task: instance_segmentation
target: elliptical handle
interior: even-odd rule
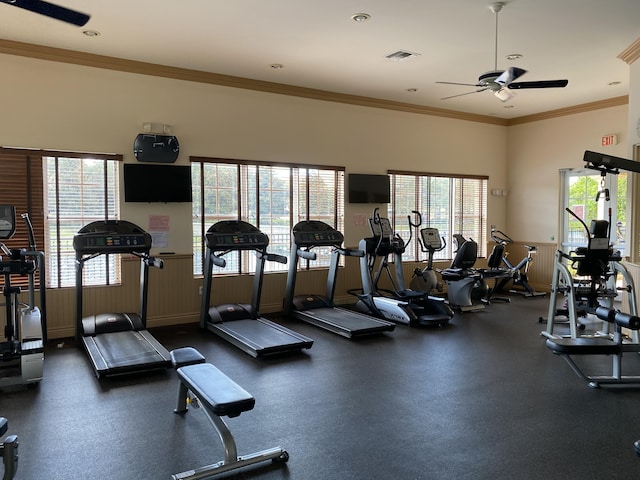
[[[408,216],[408,220],[410,227],[417,228],[419,228],[422,224],[422,216],[420,212],[415,210],[411,211],[417,218],[417,222],[413,224],[412,218],[409,214]]]
[[[513,239],[503,232],[495,227],[495,225],[491,225],[491,231],[490,235],[492,239],[498,244],[505,245],[510,243],[514,243]]]
[[[30,249],[35,252],[36,250],[36,244],[34,232],[32,224],[28,213],[23,213],[21,215],[25,223],[27,229]]]

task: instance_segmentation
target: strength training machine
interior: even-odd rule
[[[0,442],[0,456],[2,459],[4,467],[4,471],[3,480],[9,480],[13,479],[18,467],[18,437],[15,435],[9,435]],[[6,418],[0,416],[0,439],[4,436],[8,430],[8,422]]]
[[[592,220],[589,228],[570,208],[565,210],[582,224],[587,233],[587,246],[578,248],[568,254],[557,249],[552,281],[546,331],[540,332],[543,336],[553,339],[559,336],[553,331],[557,315],[565,315],[568,319],[571,339],[579,337],[578,330],[585,328],[578,321],[578,317],[593,314],[599,306],[612,308],[614,299],[618,295],[618,291],[626,291],[628,302],[628,313],[633,316],[637,315],[636,295],[633,278],[624,265],[619,251],[614,251],[610,243],[611,217],[611,209],[609,209],[609,220]],[[640,173],[640,163],[630,160],[591,151],[585,151],[583,159],[586,163],[586,167],[600,172],[603,186],[596,196],[596,202],[602,197],[609,202],[609,192],[604,186],[604,177],[608,174],[619,174],[620,169]],[[556,303],[558,294],[563,294],[567,297],[566,308],[558,309]],[[612,336],[609,332],[610,322],[604,322],[603,332],[596,334],[600,336]],[[616,287],[616,281],[618,273],[625,283],[622,287]],[[634,343],[640,342],[638,332],[634,330],[631,335]],[[578,278],[574,279],[569,266],[575,266]]]
[[[288,352],[293,352],[311,348],[313,344],[313,340],[267,319],[260,317],[259,308],[266,261],[274,261],[284,264],[288,261],[285,256],[267,252],[269,237],[250,223],[239,220],[218,221],[206,231],[206,250],[204,266],[204,278],[200,314],[200,328],[205,328],[228,341],[253,357],[258,357]],[[256,256],[256,262],[251,305],[233,304],[224,304],[210,307],[213,265],[223,268],[227,265],[223,256],[229,252],[254,251]]]
[[[427,291],[407,289],[404,276],[402,257],[411,241],[413,229],[421,227],[422,219],[419,212],[413,212],[417,217],[417,222],[413,222],[412,217],[408,216],[410,232],[409,240],[405,242],[399,234],[393,232],[389,219],[380,216],[377,207],[369,220],[372,237],[361,239],[358,248],[366,253],[360,260],[360,268],[363,289],[360,294],[357,290],[349,290],[360,299],[356,305],[361,311],[389,320],[411,326],[445,326],[453,316],[453,312],[443,298],[432,296]],[[392,289],[380,289],[379,284],[383,272],[386,272]],[[392,254],[395,275],[392,275],[389,266],[389,258]]]
[[[338,230],[323,222],[315,220],[308,220],[297,223],[292,230],[292,242],[283,308],[285,314],[348,338],[352,338],[395,330],[395,323],[380,319],[358,312],[338,307],[334,303],[334,296],[340,257],[345,256],[363,257],[364,252],[359,250],[343,248],[344,235]],[[295,289],[299,259],[310,260],[316,260],[316,253],[310,250],[320,247],[329,247],[331,251],[330,267],[328,272],[326,292],[324,296],[317,294],[301,294],[295,295]]]
[[[73,239],[73,246],[76,252],[76,341],[84,345],[97,378],[142,371],[167,368],[171,366],[170,353],[146,330],[149,267],[163,269],[163,260],[149,255],[152,244],[151,235],[135,224],[122,220],[93,221],[81,228]],[[140,306],[139,313],[105,313],[83,317],[83,272],[87,262],[99,256],[112,254],[128,254],[140,258]]]
[[[23,384],[33,385],[43,380],[44,348],[46,340],[46,314],[45,295],[46,287],[44,266],[45,264],[44,253],[37,250],[32,225],[26,212],[22,217],[26,226],[30,248],[10,249],[0,241],[0,271],[4,278],[3,291],[6,323],[4,330],[4,340],[0,345],[0,387]],[[16,212],[14,206],[0,205],[0,240],[10,239],[16,232]],[[28,285],[28,305],[20,301],[21,286],[11,284],[14,276],[27,277]],[[36,306],[35,293],[36,276],[39,283],[39,299],[40,307]]]
[[[277,447],[238,457],[235,439],[222,417],[226,416],[230,418],[237,417],[243,412],[253,409],[255,404],[255,398],[211,363],[206,363],[204,356],[192,347],[185,347],[171,351],[172,362],[179,380],[177,405],[174,412],[178,414],[187,414],[189,404],[194,408],[201,408],[215,429],[224,446],[224,461],[172,475],[172,480],[197,480],[268,460],[274,463],[286,463],[289,459],[289,453],[281,447]]]
[[[596,313],[597,308],[602,306],[611,308],[620,288],[627,292],[629,314],[637,315],[634,281],[631,275],[623,264],[620,252],[614,251],[610,244],[610,220],[592,220],[589,228],[574,212],[567,208],[566,211],[582,224],[586,232],[587,246],[578,248],[568,253],[558,250],[556,252],[546,329],[542,334],[548,338],[557,337],[554,329],[558,316],[562,315],[567,317],[570,329],[570,338],[579,337],[578,331],[585,327],[578,322],[578,317]],[[563,294],[566,298],[565,307],[558,309],[556,304],[558,294]],[[609,336],[609,323],[605,322],[603,331],[599,336]],[[619,273],[624,281],[624,287],[617,287],[616,282]],[[638,342],[638,333],[634,332],[634,342]]]

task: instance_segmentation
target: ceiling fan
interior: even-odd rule
[[[82,26],[86,24],[90,18],[89,15],[41,0],[0,0],[0,2],[17,7],[55,19],[78,26]]]
[[[459,85],[479,87],[473,91],[441,98],[443,100],[485,91],[490,90],[497,97],[505,103],[515,95],[508,90],[519,89],[558,88],[564,87],[568,84],[568,80],[552,80],[521,82],[513,82],[528,71],[517,67],[511,67],[506,70],[498,70],[497,66],[498,44],[498,14],[505,5],[503,2],[496,2],[489,6],[490,10],[495,14],[496,21],[495,34],[494,70],[489,71],[480,75],[477,83],[473,84],[466,83],[446,82],[435,82],[440,84]]]

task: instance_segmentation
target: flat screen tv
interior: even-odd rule
[[[191,167],[182,165],[165,165],[124,163],[124,182],[125,202],[192,202]]]
[[[388,175],[362,174],[348,174],[348,203],[390,203],[390,179]]]

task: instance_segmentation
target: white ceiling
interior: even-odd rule
[[[640,37],[640,0],[507,0],[499,16],[498,69],[519,66],[529,72],[517,81],[569,79],[567,88],[515,90],[516,97],[505,104],[488,91],[441,101],[441,97],[474,91],[474,87],[436,84],[437,80],[475,84],[479,75],[494,68],[495,18],[489,7],[491,0],[93,0],[50,0],[54,3],[92,15],[85,27],[78,27],[0,3],[0,38],[109,56],[329,91],[499,117],[507,119],[627,95],[629,83],[629,65],[616,57]],[[385,57],[400,49],[421,55],[398,63]],[[356,23],[351,16],[362,12],[372,16],[368,22]],[[506,54],[520,53],[524,57],[516,61],[506,60]],[[101,34],[91,38],[81,33],[89,28]],[[283,64],[283,69],[272,69],[271,64]]]

